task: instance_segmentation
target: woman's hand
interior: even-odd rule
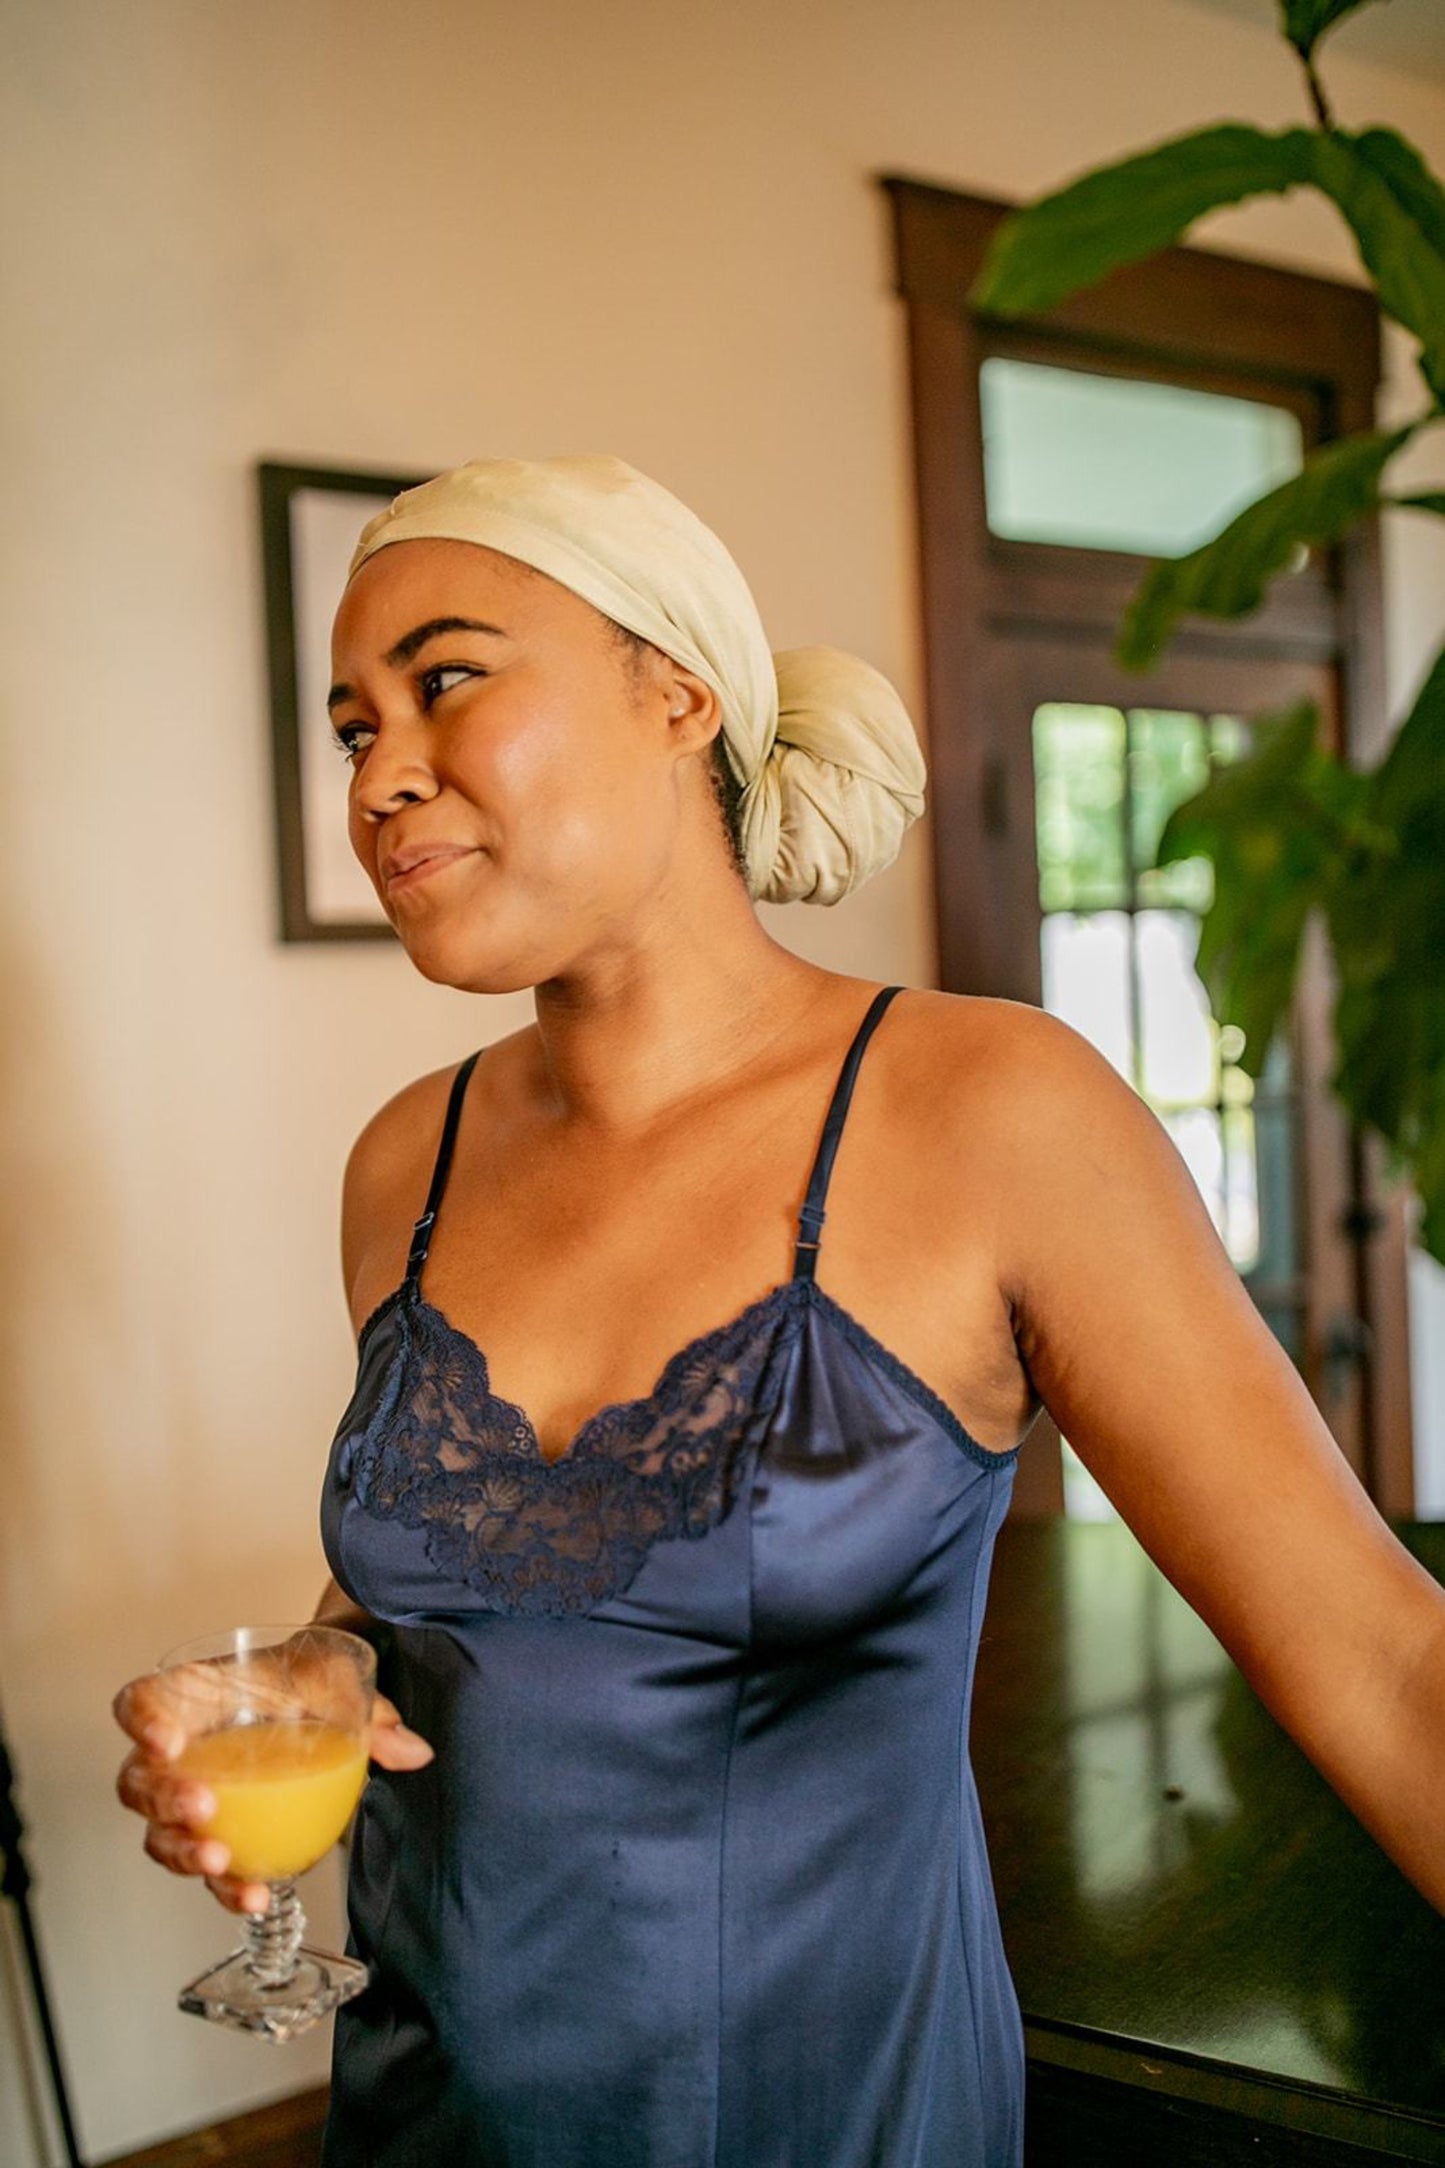
[[[266,1883],[242,1881],[228,1874],[229,1850],[223,1842],[204,1833],[217,1805],[210,1787],[172,1767],[195,1731],[208,1726],[186,1721],[186,1713],[162,1674],[150,1674],[129,1682],[114,1699],[113,1710],[118,1724],[137,1744],[121,1766],[116,1788],[122,1803],[147,1819],[144,1850],[173,1873],[203,1876],[218,1901],[234,1912],[258,1912],[266,1910],[271,1896]],[[434,1757],[431,1745],[404,1725],[394,1704],[381,1695],[375,1697],[368,1746],[369,1758],[383,1768],[400,1771],[422,1768]]]

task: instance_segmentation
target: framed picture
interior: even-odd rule
[[[345,583],[350,558],[363,524],[400,492],[427,478],[264,462],[257,462],[265,594],[281,938],[286,941],[395,939],[372,887],[350,849],[346,820],[346,768],[332,741],[326,707],[331,623]]]

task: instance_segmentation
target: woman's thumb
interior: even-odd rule
[[[385,1697],[377,1695],[374,1705],[369,1756],[383,1767],[401,1770],[422,1767],[434,1757],[434,1750],[428,1742],[405,1725],[395,1705]]]

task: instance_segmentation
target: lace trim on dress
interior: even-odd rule
[[[671,1358],[650,1395],[604,1407],[582,1425],[566,1455],[547,1460],[526,1411],[492,1392],[485,1355],[475,1342],[417,1294],[398,1300],[398,1392],[387,1396],[386,1420],[358,1442],[353,1465],[356,1499],[368,1512],[426,1532],[427,1555],[439,1571],[473,1589],[489,1607],[505,1613],[558,1616],[589,1610],[626,1590],[657,1540],[700,1537],[721,1521],[736,1500],[747,1448],[762,1418],[761,1383],[787,1313],[803,1314],[791,1281],[779,1286],[722,1326],[702,1335]]]

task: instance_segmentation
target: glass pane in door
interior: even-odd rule
[[[998,537],[1162,556],[1184,554],[1210,538],[1243,506],[1300,470],[1304,437],[1296,414],[1273,404],[1128,377],[1103,375],[994,356],[984,360],[980,370],[988,526]]]
[[[1244,1041],[1237,1028],[1218,1025],[1194,965],[1201,917],[1212,899],[1212,866],[1202,857],[1155,868],[1151,863],[1169,811],[1202,786],[1213,766],[1241,757],[1249,745],[1248,725],[1233,717],[1055,702],[1039,707],[1033,719],[1044,1006],[1090,1039],[1156,1113],[1195,1179],[1223,1242],[1267,1322],[1297,1361],[1302,1345],[1302,1292],[1299,1281],[1295,1093],[1288,1042],[1276,1040],[1258,1083],[1239,1066]],[[1065,1440],[1065,1511],[1073,1518],[1113,1517],[1113,1507]]]

